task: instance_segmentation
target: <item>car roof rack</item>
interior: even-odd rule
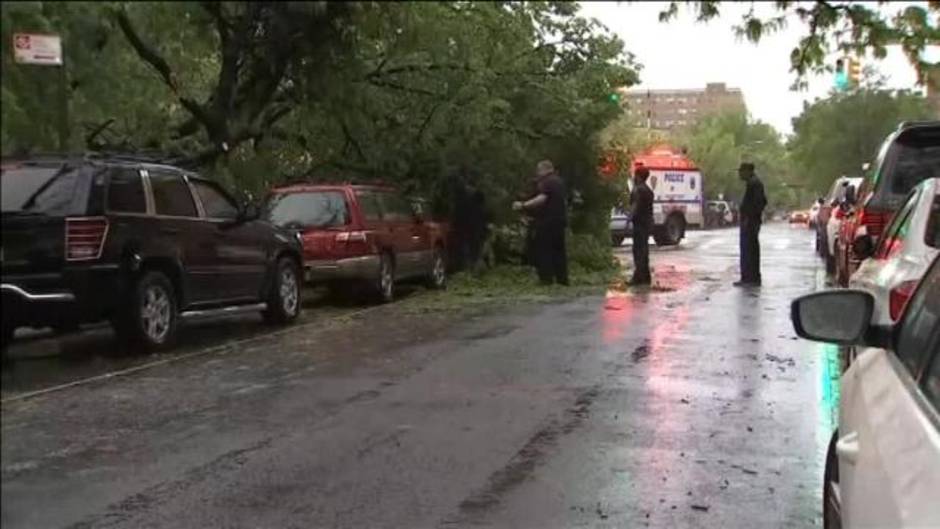
[[[179,161],[179,157],[171,157],[164,153],[157,151],[140,151],[131,153],[116,151],[90,151],[85,154],[85,158],[91,160],[113,160],[159,164],[172,164]]]

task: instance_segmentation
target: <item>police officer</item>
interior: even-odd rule
[[[740,178],[746,182],[746,190],[740,205],[740,261],[741,279],[733,284],[736,286],[755,287],[761,285],[759,233],[762,221],[762,215],[767,203],[763,185],[756,175],[754,163],[741,163],[738,172]]]
[[[633,275],[630,281],[630,285],[649,285],[651,281],[651,275],[649,265],[649,239],[653,225],[653,207],[654,193],[646,183],[649,177],[649,170],[645,167],[639,167],[634,172],[634,187],[630,197],[631,205],[631,218],[633,226],[632,235],[632,248],[634,267]]]
[[[524,202],[514,202],[513,209],[517,211],[525,211],[532,214],[534,226],[534,240],[533,240],[535,263],[541,284],[557,283],[563,285],[569,285],[565,233],[567,226],[567,207],[566,190],[551,161],[544,160],[537,163],[536,172],[538,195]]]

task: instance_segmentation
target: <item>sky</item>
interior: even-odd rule
[[[581,15],[596,18],[624,41],[626,50],[633,53],[643,67],[640,73],[640,84],[633,87],[646,89],[703,88],[707,82],[724,82],[730,87],[741,89],[749,112],[753,118],[769,123],[784,135],[792,132],[791,119],[801,113],[803,102],[826,96],[833,84],[832,75],[808,76],[809,87],[804,91],[790,91],[795,75],[790,70],[789,54],[809,29],[799,19],[793,18],[785,29],[761,39],[758,45],[736,38],[732,28],[753,4],[758,15],[773,14],[773,5],[769,3],[722,3],[720,17],[706,23],[697,23],[691,7],[680,5],[679,16],[668,23],[659,23],[658,15],[669,2],[582,2]],[[887,58],[880,60],[868,59],[862,64],[875,66],[887,79],[888,88],[916,88],[916,72],[899,47],[890,47]],[[926,53],[931,60],[940,60],[940,47],[935,46]],[[883,8],[895,10],[908,3],[887,5]]]

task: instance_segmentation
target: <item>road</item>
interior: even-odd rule
[[[813,255],[811,232],[774,223],[762,231],[764,289],[736,290],[737,231],[694,232],[680,247],[652,251],[656,288],[504,309],[469,318],[435,314],[404,314],[391,305],[333,324],[308,324],[176,361],[19,400],[7,399],[2,408],[2,527],[154,527],[349,528],[518,527],[802,528],[819,526],[821,467],[838,400],[835,349],[797,340],[788,319],[791,298],[822,286],[823,270]]]

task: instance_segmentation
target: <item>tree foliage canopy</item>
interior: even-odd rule
[[[773,2],[775,14],[768,17],[758,17],[753,8],[744,14],[739,24],[734,27],[737,35],[757,44],[764,36],[786,27],[788,19],[796,17],[807,26],[807,34],[801,38],[791,52],[791,69],[797,76],[796,86],[804,85],[804,75],[811,71],[818,72],[831,70],[834,66],[826,63],[829,53],[836,51],[846,54],[863,55],[869,51],[877,58],[885,58],[888,45],[900,45],[908,59],[918,73],[919,82],[925,84],[929,70],[940,68],[940,64],[930,62],[923,56],[927,47],[940,44],[940,2],[932,0],[920,5],[909,5],[892,16],[885,15],[880,7],[887,2],[834,2],[822,0],[811,2],[797,2],[790,0],[777,0]],[[704,22],[720,16],[721,1],[713,0],[684,2],[694,6],[697,20]],[[660,21],[667,21],[678,15],[679,2],[672,1],[660,15]]]
[[[72,148],[151,149],[174,154],[181,160],[257,191],[276,183],[296,179],[381,179],[443,197],[447,176],[461,166],[474,168],[482,185],[497,199],[508,199],[525,185],[537,159],[552,158],[586,201],[601,200],[604,190],[596,185],[596,134],[622,112],[607,97],[613,87],[629,86],[638,80],[634,59],[599,22],[578,16],[579,5],[565,2],[344,3],[340,2],[74,2],[5,3],[2,7],[3,46],[3,150],[52,149],[56,145],[53,69],[11,64],[11,32],[56,32],[63,36],[68,87]]]
[[[869,88],[846,94],[837,94],[804,106],[803,113],[793,120],[794,133],[788,144],[798,177],[811,190],[822,193],[828,189],[834,179],[840,176],[860,176],[862,164],[872,160],[885,137],[898,126],[900,121],[930,118],[931,114],[924,99],[917,95],[904,92],[895,93],[877,88]]]

